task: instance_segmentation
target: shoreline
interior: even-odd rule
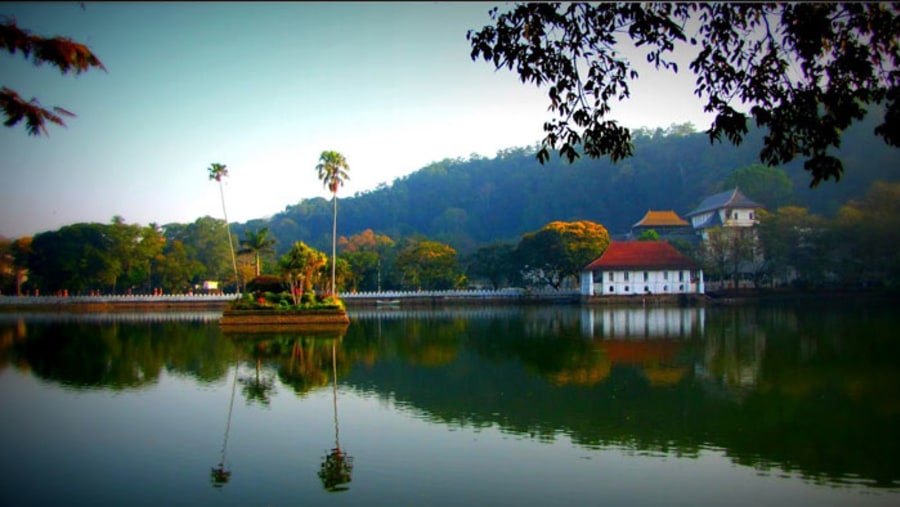
[[[539,304],[557,304],[595,306],[638,306],[650,304],[671,306],[720,305],[778,302],[787,299],[808,301],[863,298],[900,299],[900,291],[887,289],[839,289],[817,290],[779,289],[742,289],[710,292],[702,295],[634,295],[623,297],[596,296],[590,297],[568,294],[545,294],[514,297],[469,297],[457,295],[441,296],[434,295],[398,298],[392,298],[389,305],[385,307],[385,298],[375,296],[363,298],[356,297],[341,299],[347,309],[389,308],[393,307],[420,308],[454,306],[523,306]],[[41,311],[47,312],[72,311],[89,313],[94,312],[192,310],[223,311],[236,296],[116,296],[99,297],[79,296],[64,297],[45,296],[0,296],[0,312]]]

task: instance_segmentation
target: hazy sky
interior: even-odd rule
[[[75,3],[1,3],[0,14],[15,19],[19,26],[41,36],[63,35],[88,45],[109,70],[62,76],[53,66],[35,67],[19,55],[0,54],[0,83],[26,98],[37,97],[44,106],[61,106],[77,114],[65,128],[50,125],[50,137],[29,137],[21,124],[13,128],[0,127],[0,237],[17,238],[79,222],[107,222],[119,214],[129,223],[189,223],[201,216],[223,217],[218,186],[208,179],[207,167],[215,161],[228,166],[225,195],[229,221],[238,222],[269,216],[305,198],[329,195],[316,176],[315,166],[322,150],[338,150],[349,160],[351,181],[338,192],[341,198],[369,190],[445,158],[469,157],[473,153],[492,158],[499,149],[531,145],[543,138],[541,126],[548,117],[546,91],[521,83],[516,73],[471,60],[466,32],[490,24],[488,10],[497,3],[232,3],[86,3],[84,9]],[[690,121],[703,130],[710,122],[691,93],[693,80],[689,73],[655,75],[647,70],[633,87],[631,101],[614,106],[613,118],[630,127],[655,127]]]

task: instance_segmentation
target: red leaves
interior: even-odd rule
[[[4,126],[11,127],[25,119],[26,129],[29,135],[49,135],[44,124],[48,121],[61,126],[66,126],[60,115],[74,117],[74,114],[60,107],[54,107],[53,111],[43,108],[37,100],[25,101],[14,90],[4,87],[0,91],[0,107],[7,118],[4,122]]]
[[[36,67],[48,62],[65,74],[73,70],[77,75],[92,68],[106,69],[100,60],[84,45],[63,37],[45,38],[33,35],[17,26],[14,20],[7,20],[0,24],[0,49],[4,49],[11,55],[21,52],[26,59],[30,59]],[[36,97],[27,102],[11,89],[4,87],[0,91],[0,107],[6,117],[3,125],[11,127],[24,120],[29,135],[48,135],[46,121],[62,126],[66,126],[61,116],[75,117],[73,113],[60,107],[53,107],[52,111],[41,106]]]

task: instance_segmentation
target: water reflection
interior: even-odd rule
[[[350,488],[345,485],[352,481],[353,457],[346,454],[340,445],[338,412],[336,346],[337,340],[332,341],[333,401],[335,445],[323,459],[318,474],[324,488],[330,492],[346,491]]]
[[[174,372],[202,383],[225,381],[232,366],[246,404],[270,410],[277,395],[304,398],[332,384],[335,444],[322,460],[317,474],[326,490],[345,489],[351,478],[352,459],[341,446],[338,422],[338,388],[389,403],[430,424],[474,428],[497,427],[506,434],[549,442],[565,437],[585,449],[623,449],[635,453],[695,459],[707,448],[722,452],[735,464],[835,485],[850,481],[880,488],[897,488],[900,474],[896,428],[900,426],[900,343],[894,335],[900,320],[891,303],[820,303],[718,308],[594,308],[569,306],[350,311],[352,323],[342,338],[281,333],[262,337],[223,336],[216,324],[199,320],[105,322],[22,318],[0,322],[0,368],[13,366],[36,377],[77,389],[138,390],[156,384],[162,372]],[[230,421],[230,408],[220,464],[211,470],[230,473],[225,457]],[[238,357],[253,373],[238,375]]]
[[[221,454],[220,459],[217,465],[211,469],[211,480],[214,487],[220,488],[229,482],[232,474],[231,470],[226,468],[226,454],[232,419],[239,364],[234,364],[234,377],[231,383],[231,392]]]

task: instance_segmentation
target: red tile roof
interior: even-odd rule
[[[698,267],[694,261],[679,252],[666,241],[624,241],[622,242],[611,242],[606,250],[600,257],[589,264],[585,269],[591,271],[625,269],[697,269]]]
[[[682,226],[688,227],[691,225],[679,216],[673,211],[658,211],[648,210],[645,216],[638,222],[633,225],[633,227],[639,227]]]

